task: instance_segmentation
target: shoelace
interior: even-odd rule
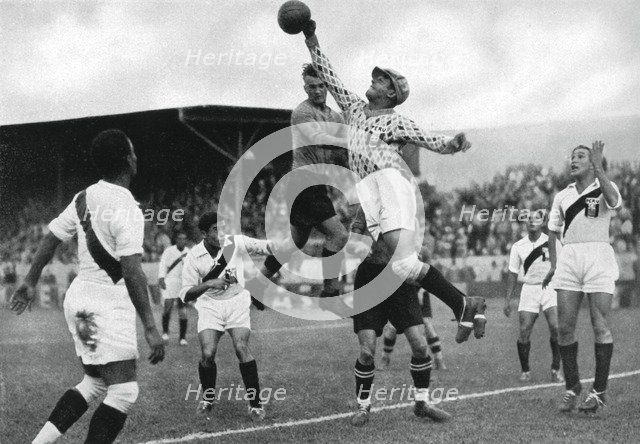
[[[369,413],[369,406],[363,405],[359,405],[358,407],[358,411],[360,412]]]
[[[566,391],[564,397],[563,396],[563,401],[567,402],[571,400],[576,397],[576,394],[572,391]]]

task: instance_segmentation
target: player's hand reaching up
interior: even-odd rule
[[[604,143],[601,141],[594,141],[592,145],[591,156],[591,162],[595,169],[603,169],[603,157]]]
[[[148,358],[151,364],[156,364],[160,362],[164,359],[165,353],[165,347],[164,342],[161,337],[155,325],[144,330],[145,338],[151,350],[151,353]]]
[[[459,133],[449,142],[450,152],[465,152],[471,148],[472,144],[466,139],[466,135],[463,133]]]
[[[31,303],[35,300],[36,294],[36,290],[35,286],[25,283],[24,283],[19,287],[18,287],[12,296],[10,302],[10,309],[18,315],[22,314],[24,310],[31,306]]]
[[[305,36],[305,38],[309,39],[315,35],[316,26],[316,22],[313,20],[309,20],[309,21],[303,30],[303,32]]]

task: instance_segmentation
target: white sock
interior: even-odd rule
[[[46,422],[42,429],[32,442],[32,444],[48,444],[53,443],[63,435],[51,422]]]
[[[416,388],[414,389],[415,397],[415,401],[424,401],[429,402],[429,389],[427,388]]]
[[[371,397],[367,397],[369,398],[363,399],[357,398],[357,402],[359,406],[366,407],[370,406],[371,404]]]

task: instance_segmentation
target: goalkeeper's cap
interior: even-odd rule
[[[407,79],[403,75],[396,71],[392,69],[388,68],[383,68],[376,66],[372,72],[372,77],[375,77],[381,74],[383,74],[388,77],[389,77],[394,87],[396,94],[396,105],[400,105],[408,98],[409,94],[409,85]]]

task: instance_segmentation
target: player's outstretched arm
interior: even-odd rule
[[[601,141],[596,141],[592,143],[591,157],[591,161],[594,167],[594,172],[599,181],[602,192],[607,205],[611,209],[615,209],[621,207],[621,196],[618,190],[608,178],[604,169],[604,155],[603,157],[604,143]]]
[[[471,144],[466,138],[465,133],[459,133],[454,137],[433,133],[422,128],[410,119],[401,115],[397,115],[398,124],[394,126],[394,131],[392,135],[392,139],[399,142],[410,143],[440,154],[452,154],[458,152],[464,152],[471,148]]]
[[[315,34],[316,24],[314,20],[310,20],[307,28],[303,30],[306,39],[305,42],[310,51],[312,62],[318,73],[319,77],[325,84],[341,109],[345,112],[352,104],[359,102],[363,100],[356,94],[346,89],[327,57],[322,51],[319,46],[318,40]]]
[[[120,261],[125,282],[131,300],[142,322],[144,329],[145,338],[151,349],[149,360],[152,364],[156,364],[164,359],[164,343],[156,327],[149,299],[146,275],[144,273],[141,266],[141,254],[134,254],[121,257]]]
[[[20,315],[32,302],[36,296],[36,286],[44,268],[52,259],[58,246],[62,241],[53,234],[50,231],[41,241],[30,268],[22,285],[16,289],[11,298],[10,305],[10,309]]]

